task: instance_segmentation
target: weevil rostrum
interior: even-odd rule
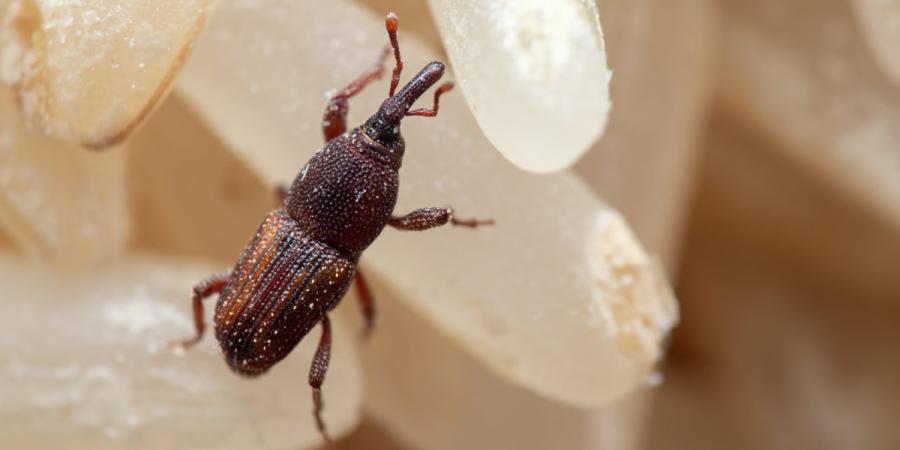
[[[230,272],[211,276],[194,286],[192,301],[196,336],[175,345],[188,347],[200,341],[205,329],[203,299],[219,293],[214,316],[216,337],[232,370],[248,377],[260,376],[285,357],[315,325],[321,323],[322,332],[308,378],[312,391],[316,424],[325,439],[329,439],[321,417],[322,405],[321,387],[329,365],[331,342],[329,314],[353,283],[358,290],[367,333],[372,329],[376,313],[373,299],[362,275],[356,267],[362,253],[388,225],[400,230],[423,230],[447,224],[470,227],[492,224],[490,220],[459,220],[450,208],[435,207],[418,209],[404,216],[392,216],[398,193],[398,173],[406,147],[399,126],[405,116],[435,117],[438,113],[440,96],[453,88],[449,81],[436,89],[432,109],[411,109],[413,103],[443,77],[444,65],[439,62],[430,62],[400,90],[396,91],[403,66],[397,39],[398,18],[392,12],[385,20],[390,42],[375,65],[329,99],[322,124],[326,144],[303,167],[288,190],[279,190],[283,206],[268,214]],[[363,125],[347,131],[346,122],[350,99],[371,82],[380,78],[392,49],[395,62],[388,97]]]

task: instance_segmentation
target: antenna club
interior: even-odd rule
[[[398,28],[399,21],[397,15],[393,12],[389,12],[385,19],[387,30],[396,32]]]

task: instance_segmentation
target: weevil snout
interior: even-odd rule
[[[440,80],[444,73],[445,67],[443,63],[435,61],[427,65],[415,76],[394,96],[386,100],[382,106],[384,109],[384,104],[393,103],[399,107],[397,113],[399,113],[396,117],[392,116],[399,123],[409,110],[414,102],[426,92],[430,88]]]
[[[432,110],[421,110],[409,111],[413,104],[433,86],[440,80],[444,73],[445,67],[443,63],[435,61],[427,65],[398,92],[384,101],[379,109],[365,124],[365,132],[369,137],[391,149],[400,138],[400,125],[403,118],[409,115],[434,115],[437,111],[437,98],[452,87],[452,83],[447,83],[436,91],[435,106]]]

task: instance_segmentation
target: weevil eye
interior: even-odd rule
[[[375,141],[389,148],[398,141],[400,134],[400,126],[396,123],[392,123],[388,120],[379,112],[367,121],[364,128],[366,134]]]

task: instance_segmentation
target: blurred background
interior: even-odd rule
[[[640,388],[605,405],[587,409],[546,397],[500,376],[408,306],[389,300],[407,289],[377,280],[375,291],[383,301],[381,338],[347,351],[349,375],[329,383],[353,385],[338,425],[339,449],[561,448],[584,449],[900,449],[900,172],[900,0],[598,0],[612,80],[612,109],[605,134],[568,173],[623,215],[649,253],[661,259],[678,300],[680,321],[662,345],[668,348],[652,387]],[[0,155],[4,218],[0,241],[7,268],[36,263],[30,277],[8,274],[5,283],[39,283],[56,275],[39,264],[90,270],[123,250],[163,254],[174,272],[203,273],[194,263],[226,267],[273,201],[268,184],[230,151],[242,139],[220,131],[202,108],[215,109],[217,99],[203,104],[199,62],[188,61],[184,77],[142,128],[109,154],[91,153],[75,144],[24,144],[25,153]],[[122,422],[133,399],[112,414],[103,404],[85,412],[76,406],[90,397],[109,395],[100,387],[67,386],[57,397],[41,397],[40,390],[72,371],[93,381],[108,376],[80,367],[35,371],[21,360],[55,342],[5,337],[8,354],[0,384],[0,448],[38,448],[85,443],[86,448],[314,448],[320,443],[313,434],[302,441],[257,439],[289,431],[308,420],[305,404],[276,410],[262,403],[257,410],[280,416],[277,426],[254,428],[220,441],[197,437],[195,433],[229,436],[226,424],[241,422],[244,413],[208,413],[190,397],[167,399],[209,421],[174,432],[146,417]],[[60,216],[81,212],[65,195],[74,185],[104,200],[103,248],[74,239],[67,257],[43,247],[40,226],[58,200]],[[403,38],[436,55],[447,55],[429,6],[414,0],[339,1],[378,24],[386,10],[398,12]],[[30,178],[52,177],[61,196],[31,214],[13,191],[31,183]],[[265,386],[297,385],[272,396],[271,405],[305,396],[305,355]],[[165,282],[177,319],[157,337],[185,332],[189,281]],[[0,303],[7,315],[48,331],[73,324],[43,313],[16,315],[21,303]],[[213,343],[206,342],[204,377],[229,376],[218,362]],[[12,94],[4,93],[3,118],[19,121]],[[109,277],[140,278],[156,260]],[[328,55],[303,70],[329,72]],[[126,370],[145,370],[154,363],[127,360]],[[41,161],[25,177],[20,170],[31,156]],[[25,299],[39,295],[27,287],[9,287]],[[317,139],[316,122],[297,125]],[[225,33],[216,26],[216,11],[206,32]],[[173,367],[194,371],[182,358]],[[397,356],[400,347],[415,356]]]

